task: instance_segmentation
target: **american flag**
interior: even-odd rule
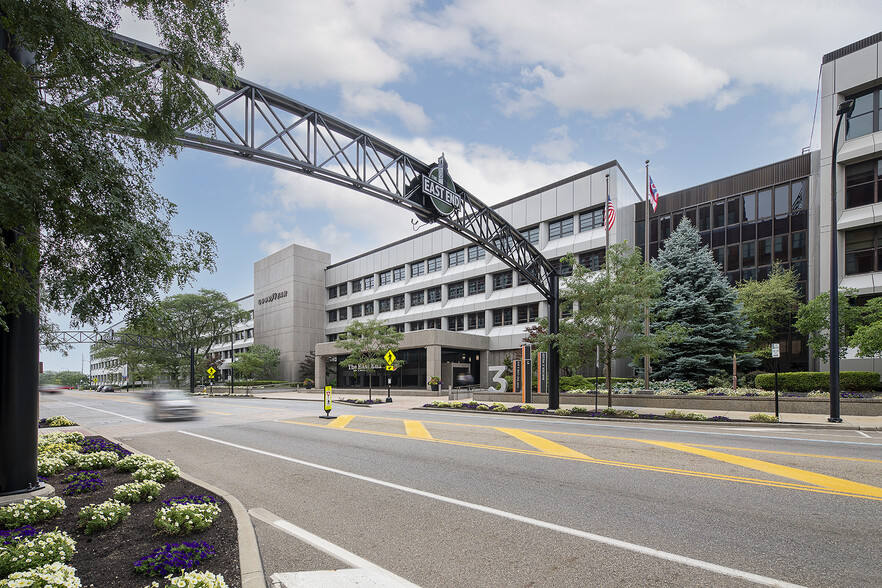
[[[611,197],[608,195],[606,211],[607,211],[606,226],[607,231],[611,230],[614,224],[616,217],[616,212],[615,207],[611,200]]]
[[[659,195],[656,187],[650,175],[649,179],[650,201],[652,208],[653,212],[655,212],[658,204]]]

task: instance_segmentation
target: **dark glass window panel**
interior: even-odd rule
[[[539,243],[539,230],[538,226],[527,229],[522,230],[521,233],[524,238],[528,240],[531,244],[536,245]]]
[[[751,240],[755,239],[756,235],[756,223],[749,223],[747,224],[743,224],[741,228],[741,236],[743,240]]]
[[[362,282],[360,278],[359,280],[355,280],[351,282],[351,285],[353,293],[361,292],[362,288]]]
[[[710,206],[703,206],[698,209],[699,215],[698,217],[699,219],[698,227],[699,231],[703,231],[711,229],[711,224],[710,219],[711,215]]]
[[[795,232],[796,231],[805,230],[807,226],[807,214],[805,211],[801,211],[792,215],[791,216],[791,231]]]
[[[725,245],[725,230],[721,229],[717,229],[712,232],[712,247],[717,247]]]
[[[759,265],[766,265],[772,263],[772,241],[769,237],[765,239],[762,239],[757,242],[758,254],[758,261]]]
[[[772,234],[772,220],[765,220],[757,223],[757,238],[761,238],[770,237]]]
[[[441,302],[441,286],[435,286],[437,287],[430,288],[426,290],[426,294],[427,302],[430,303]]]
[[[579,217],[580,221],[580,232],[603,227],[603,219],[604,207],[599,208],[581,213]]]
[[[798,181],[794,181],[791,186],[791,211],[803,210],[807,208],[808,190],[808,184],[807,180],[800,180]]]
[[[592,271],[599,270],[603,264],[605,258],[605,254],[604,250],[599,250],[579,254],[579,264]]]
[[[776,186],[774,190],[774,210],[776,217],[780,217],[783,215],[788,215],[791,209],[790,202],[790,197],[789,184],[783,184],[785,185]]]
[[[779,235],[774,237],[773,245],[774,249],[774,261],[783,262],[789,262],[789,246],[787,235]]]
[[[455,315],[447,318],[448,326],[448,330],[453,331],[460,331],[464,330],[464,319],[463,315]]]
[[[875,183],[868,183],[848,187],[846,188],[845,201],[845,208],[851,208],[871,204],[875,202]]]
[[[769,266],[764,266],[757,269],[756,280],[761,281],[767,279],[769,274],[770,268]]]
[[[658,223],[658,217],[650,217],[650,243],[656,242],[659,240]]]
[[[386,285],[391,283],[391,271],[388,271],[380,273],[379,278],[379,285],[381,286]]]
[[[474,295],[485,292],[486,285],[486,281],[484,277],[468,279],[468,291],[469,295]]]
[[[741,222],[741,213],[742,211],[740,198],[732,198],[727,201],[727,225],[733,225]]]
[[[757,219],[756,212],[756,193],[750,193],[745,195],[742,197],[743,203],[743,218],[745,222],[752,222]]]
[[[658,243],[651,243],[650,246],[650,259],[654,259],[658,257],[659,247]]]
[[[465,261],[465,255],[464,250],[461,249],[456,251],[450,252],[448,254],[448,266],[451,267],[457,266],[463,264]]]
[[[403,281],[405,278],[405,270],[404,266],[397,268],[393,269],[393,281]]]
[[[671,215],[665,215],[660,218],[661,241],[663,241],[669,237],[671,233]]]
[[[373,302],[368,302],[363,305],[365,315],[373,315],[374,313],[374,307]]]
[[[726,270],[731,271],[739,269],[740,255],[740,245],[729,245],[727,248],[727,261]]]
[[[735,271],[727,273],[727,278],[730,286],[735,286],[739,282],[741,273],[740,271]]]
[[[386,298],[380,300],[378,310],[379,313],[385,312],[389,312],[391,308],[391,299]]]
[[[761,218],[772,217],[772,190],[770,189],[758,191],[757,202],[757,217]]]
[[[805,259],[807,256],[807,235],[804,231],[791,234],[791,255],[793,260]]]
[[[495,309],[492,313],[492,326],[496,327],[498,326],[502,326],[502,309]]]
[[[493,289],[496,290],[511,288],[513,284],[512,279],[512,274],[511,270],[506,272],[501,272],[493,275]]]
[[[635,224],[635,244],[638,246],[642,246],[645,241],[645,221],[637,221]]]
[[[715,261],[719,264],[721,268],[725,268],[725,248],[721,247],[713,250],[713,256]]]
[[[332,286],[327,289],[328,293],[328,299],[332,299],[337,297],[337,288],[336,286]]]
[[[464,287],[464,282],[460,281],[448,285],[448,299],[463,298],[465,290]]]
[[[685,216],[692,224],[692,225],[697,227],[697,209],[692,208],[685,211]]]
[[[717,202],[713,204],[714,229],[715,228],[725,227],[725,202]]]
[[[751,241],[742,243],[742,260],[741,258],[742,269],[747,268],[754,267],[756,263],[756,247],[755,242]]]
[[[789,227],[789,218],[790,217],[786,216],[782,218],[775,218],[773,222],[774,222],[774,235],[782,235],[786,234],[790,232]]]
[[[512,321],[513,314],[511,308],[506,308],[502,310],[502,321],[504,326],[511,325]]]
[[[673,218],[672,223],[673,230],[676,230],[683,218],[683,216],[682,212],[678,212],[673,214]]]
[[[427,259],[427,273],[430,273],[441,270],[442,262],[440,255],[435,257]]]
[[[441,321],[440,317],[435,319],[430,319],[426,320],[426,329],[441,329]]]
[[[554,240],[573,235],[574,224],[573,217],[568,217],[557,221],[549,222],[549,240]]]
[[[424,326],[424,325],[423,321],[414,321],[410,323],[410,331],[416,331],[423,330]]]
[[[562,262],[559,258],[558,260],[552,260],[550,263],[557,271],[560,276],[565,277],[572,275],[572,266],[566,263]]]
[[[802,281],[807,280],[807,276],[808,266],[807,262],[803,261],[799,262],[796,262],[791,265],[791,267],[796,273],[798,277],[798,280]]]
[[[341,296],[347,295],[347,291],[348,285],[347,283],[343,283],[338,286],[338,294]]]
[[[470,246],[468,249],[468,261],[471,262],[479,260],[484,259],[486,254],[486,250],[483,247],[475,245],[477,246]]]
[[[365,290],[372,289],[374,286],[374,278],[373,276],[369,276],[364,278],[364,286]]]
[[[736,226],[730,227],[726,229],[726,239],[728,244],[738,243],[742,240],[740,232],[740,226]]]
[[[351,307],[351,314],[353,318],[357,318],[362,316],[362,306],[360,305],[356,305]]]
[[[741,273],[741,281],[744,282],[756,279],[756,270],[751,268],[747,269],[743,269]]]
[[[335,322],[337,319],[337,311],[335,310],[330,310],[332,311],[328,311],[328,322]]]
[[[425,294],[423,290],[418,292],[414,292],[410,294],[411,300],[411,306],[419,306],[425,304]]]
[[[340,320],[346,320],[347,318],[348,309],[346,308],[341,308],[338,315]]]
[[[862,136],[874,132],[874,126],[873,122],[874,106],[873,104],[875,92],[871,92],[854,98],[855,104],[851,115],[847,119],[847,123],[846,138],[849,139]]]
[[[700,235],[701,245],[710,247],[711,241],[711,233],[709,232],[701,232]]]

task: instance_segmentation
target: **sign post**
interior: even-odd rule
[[[390,348],[385,355],[384,358],[387,363],[386,370],[390,372],[394,371],[395,367],[394,363],[396,359],[396,356]],[[385,401],[388,403],[392,403],[391,392],[391,373],[387,375],[387,397]]]
[[[547,393],[547,378],[548,374],[547,361],[547,352],[539,352],[537,355],[538,367],[537,394]]]
[[[778,366],[780,355],[780,345],[774,342],[771,346],[771,353],[772,357],[775,361],[775,377],[774,381],[775,395],[775,417],[779,419],[779,400],[778,377]]]
[[[532,360],[531,362],[532,346],[529,344],[525,344],[521,346],[521,370],[522,397],[524,403],[532,403]]]
[[[337,417],[333,416],[329,416],[332,408],[332,387],[327,385],[324,389],[324,409],[327,415],[318,417],[324,419],[336,419]]]

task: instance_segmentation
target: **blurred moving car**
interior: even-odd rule
[[[146,392],[145,397],[151,401],[151,414],[153,419],[158,420],[176,420],[195,419],[200,417],[195,403],[186,393],[176,390],[155,390]]]
[[[44,393],[55,394],[62,393],[66,387],[58,385],[52,384],[43,384],[39,386],[39,392]]]
[[[115,390],[114,386],[107,384],[98,387],[97,392],[104,393],[110,393],[115,392]]]

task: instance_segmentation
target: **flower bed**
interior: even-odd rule
[[[466,402],[453,402],[435,401],[431,403],[424,404],[422,408],[447,408],[463,410],[502,412],[524,414],[554,415],[561,416],[576,416],[592,418],[609,418],[682,420],[701,421],[705,420],[724,421],[730,421],[729,417],[721,416],[709,418],[699,413],[681,413],[675,410],[671,410],[663,415],[647,414],[641,414],[628,410],[619,410],[611,408],[595,411],[579,406],[568,409],[561,408],[555,409],[538,408],[529,404],[517,405],[507,407],[501,403],[488,404],[474,401]]]

